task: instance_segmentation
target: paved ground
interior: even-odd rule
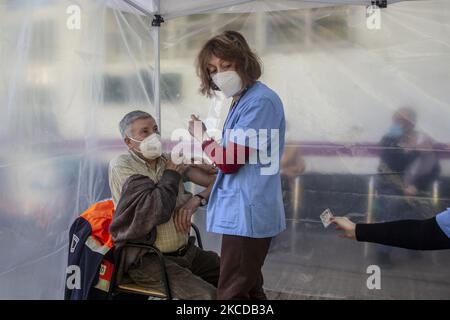
[[[393,264],[389,266],[380,265],[381,271],[381,290],[367,290],[366,281],[369,276],[366,272],[368,265],[379,264],[376,258],[376,246],[337,238],[336,233],[332,228],[324,229],[319,222],[309,222],[293,223],[288,220],[288,229],[278,237],[273,240],[270,252],[263,270],[265,277],[265,288],[270,299],[450,299],[450,251],[423,252],[418,255],[409,250],[395,249],[392,253]],[[0,227],[0,240],[1,264],[3,268],[0,272],[0,299],[26,299],[30,297],[41,298],[60,298],[61,294],[54,295],[64,287],[64,271],[66,267],[66,235],[59,240],[61,247],[56,243],[34,243],[22,235]],[[200,227],[204,244],[207,249],[220,251],[220,235],[205,233],[205,213],[200,211],[195,215],[195,223]],[[52,248],[56,245],[59,249],[49,253],[41,249]]]
[[[376,258],[379,246],[371,244],[364,244],[349,240],[337,238],[336,233],[332,228],[324,229],[321,224],[313,222],[306,222],[296,223],[288,222],[288,229],[273,241],[270,252],[263,270],[265,277],[265,288],[270,299],[450,299],[450,251],[420,252],[401,249],[394,249],[391,254],[393,263],[389,265],[384,265]],[[366,268],[371,265],[379,265],[381,272],[381,290],[368,290],[366,283],[369,276]],[[220,237],[212,234],[204,234],[202,230],[205,247],[218,251],[220,247]],[[200,212],[196,222],[200,227],[204,227],[203,217]]]

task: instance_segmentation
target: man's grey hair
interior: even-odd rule
[[[119,129],[123,139],[124,138],[128,136],[128,134],[129,128],[133,122],[139,119],[145,119],[149,118],[154,119],[149,113],[143,111],[137,110],[136,110],[126,114],[122,119],[119,124]]]

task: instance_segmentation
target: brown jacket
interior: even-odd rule
[[[175,208],[178,194],[181,176],[178,172],[171,170],[165,170],[160,180],[156,185],[150,178],[138,174],[130,176],[124,183],[120,199],[117,205],[113,220],[110,226],[110,231],[116,248],[119,248],[127,242],[153,244],[156,238],[156,226],[165,223],[170,219]],[[127,271],[130,265],[134,263],[147,252],[144,250],[132,248],[128,248],[122,255],[121,267],[119,271],[119,280],[123,272]]]

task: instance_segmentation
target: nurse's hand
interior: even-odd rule
[[[191,220],[193,215],[196,211],[200,205],[200,200],[198,197],[194,196],[175,213],[174,217],[174,221],[175,227],[177,232],[184,233],[189,233],[191,228]]]
[[[344,217],[335,217],[331,218],[331,223],[335,224],[337,230],[342,230],[345,232],[338,237],[351,239],[356,239],[356,234],[355,232],[356,228],[356,224],[351,221],[348,218]]]
[[[191,135],[192,136],[200,142],[202,142],[208,139],[208,137],[206,133],[207,129],[204,123],[196,116],[192,114],[191,119],[188,123],[188,130]]]

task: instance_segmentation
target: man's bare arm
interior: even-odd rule
[[[189,166],[186,170],[184,175],[185,177],[185,181],[189,181],[201,186],[205,187],[209,187],[211,183],[215,182],[215,175],[211,174],[206,171],[201,169],[194,166]]]
[[[215,177],[214,175],[210,182],[206,189],[205,188],[202,192],[198,193],[206,199],[209,200],[209,197],[214,184],[216,179],[216,175]]]

